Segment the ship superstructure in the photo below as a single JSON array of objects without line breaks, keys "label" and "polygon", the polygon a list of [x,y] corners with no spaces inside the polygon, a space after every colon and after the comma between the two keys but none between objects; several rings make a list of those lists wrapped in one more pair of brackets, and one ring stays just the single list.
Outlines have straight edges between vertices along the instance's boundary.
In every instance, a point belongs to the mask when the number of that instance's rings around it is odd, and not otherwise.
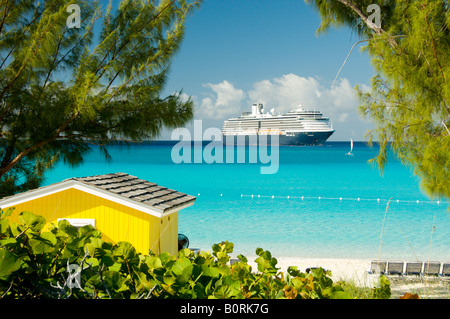
[{"label": "ship superstructure", "polygon": [[[263,104],[252,104],[252,112],[245,112],[239,117],[229,119],[224,122],[222,130],[223,137],[234,136],[235,143],[239,143],[241,139],[237,138],[242,135],[251,137],[279,135],[279,145],[315,145],[324,143],[335,131],[330,124],[330,120],[319,111],[315,111],[305,110],[300,106],[295,110],[282,114],[275,115],[274,110],[264,113]],[[247,138],[246,142],[253,139]]]}]

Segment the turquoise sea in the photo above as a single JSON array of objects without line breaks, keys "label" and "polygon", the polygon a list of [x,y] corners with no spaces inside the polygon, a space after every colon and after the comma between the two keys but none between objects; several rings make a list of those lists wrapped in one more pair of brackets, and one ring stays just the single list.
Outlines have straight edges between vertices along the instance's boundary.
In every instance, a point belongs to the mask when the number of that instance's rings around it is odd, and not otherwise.
[{"label": "turquoise sea", "polygon": [[[410,169],[401,165],[391,153],[383,175],[367,161],[377,155],[377,146],[372,148],[361,142],[356,142],[353,151],[353,156],[345,155],[349,150],[349,142],[327,142],[324,146],[304,147],[279,147],[279,170],[274,174],[261,174],[261,167],[269,164],[251,163],[249,159],[243,163],[175,163],[171,156],[175,141],[139,144],[128,147],[113,146],[109,148],[113,160],[107,162],[97,149],[92,150],[80,167],[71,168],[61,163],[47,173],[45,184],[55,183],[67,178],[118,172],[124,172],[197,197],[194,205],[181,211],[179,217],[179,232],[188,236],[191,248],[211,249],[212,244],[227,240],[236,244],[233,255],[242,254],[253,257],[257,246],[270,251],[276,257],[358,258],[373,259],[379,258],[406,260],[429,260],[450,261],[450,218],[447,201],[430,200],[420,191],[419,182]],[[201,145],[191,148],[192,153],[203,150]],[[240,146],[248,153],[254,150]]]}]

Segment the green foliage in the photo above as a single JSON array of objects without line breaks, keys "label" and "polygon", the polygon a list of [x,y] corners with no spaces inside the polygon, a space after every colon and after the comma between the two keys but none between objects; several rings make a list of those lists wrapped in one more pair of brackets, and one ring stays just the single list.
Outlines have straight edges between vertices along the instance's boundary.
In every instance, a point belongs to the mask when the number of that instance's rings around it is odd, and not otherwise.
[{"label": "green foliage", "polygon": [[378,284],[372,288],[365,286],[361,286],[351,281],[340,282],[340,284],[344,291],[352,297],[352,299],[387,299],[391,298],[391,290],[390,283],[387,277],[382,274],[379,278]]},{"label": "green foliage", "polygon": [[[45,221],[40,217],[28,212],[20,213],[20,224],[10,222],[6,217],[11,214],[12,210],[1,212],[0,221],[0,298],[72,298],[81,299],[102,298],[139,299],[144,298],[235,299],[262,298],[295,299],[321,299],[350,298],[349,294],[339,284],[333,283],[330,272],[319,268],[303,274],[295,267],[290,267],[285,274],[276,267],[277,261],[269,252],[260,248],[256,249],[256,257],[257,270],[252,269],[245,256],[238,255],[239,261],[230,265],[230,254],[235,246],[227,241],[213,245],[212,252],[201,251],[196,253],[188,249],[181,249],[176,257],[165,252],[157,256],[151,252],[147,256],[137,252],[129,242],[113,244],[103,241],[100,232],[88,225],[78,229],[63,220],[48,231],[42,231]],[[75,274],[79,266],[79,278]]]},{"label": "green foliage", "polygon": [[386,299],[390,297],[391,295],[390,283],[386,276],[380,276],[380,278],[379,287],[377,287],[373,288],[373,295],[375,299]]},{"label": "green foliage", "polygon": [[69,165],[80,165],[93,144],[98,144],[108,160],[107,146],[111,143],[127,144],[150,139],[158,136],[163,127],[173,128],[187,123],[193,116],[192,101],[182,97],[181,92],[164,97],[163,91],[171,62],[182,41],[186,18],[199,4],[200,0],[155,0],[149,1],[131,0],[121,1],[116,10],[109,7],[104,12],[96,0],[76,0],[81,15],[80,28],[69,27],[67,19],[72,15],[66,10],[71,1],[50,0],[38,1],[30,0],[10,1],[0,1],[0,128],[0,197],[38,187],[45,171],[53,167],[60,160]]},{"label": "green foliage", "polygon": [[[432,198],[450,198],[450,109],[450,32],[449,5],[447,0],[383,1],[359,0],[355,1],[333,0],[305,0],[314,6],[321,15],[322,21],[319,31],[324,31],[331,27],[344,25],[357,30],[363,41],[368,44],[362,49],[372,58],[372,64],[377,74],[373,77],[371,91],[366,92],[356,87],[361,102],[360,109],[363,116],[373,120],[377,127],[368,133],[369,141],[377,140],[381,143],[379,155],[372,162],[382,170],[387,161],[387,153],[390,147],[404,164],[411,167],[420,178],[422,189]],[[373,27],[370,23],[368,8],[373,3],[380,6],[381,25]]]}]

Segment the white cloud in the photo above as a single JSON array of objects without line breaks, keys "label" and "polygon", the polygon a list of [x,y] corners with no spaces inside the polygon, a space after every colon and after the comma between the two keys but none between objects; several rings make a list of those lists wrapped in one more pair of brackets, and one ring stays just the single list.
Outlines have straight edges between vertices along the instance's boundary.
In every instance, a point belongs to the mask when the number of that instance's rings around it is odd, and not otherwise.
[{"label": "white cloud", "polygon": [[283,113],[296,108],[300,103],[305,108],[313,108],[322,94],[322,90],[319,82],[317,79],[310,77],[307,78],[298,76],[294,74],[288,74],[273,80],[265,80],[255,83],[252,90],[248,94],[251,101],[250,103],[262,103],[266,105],[266,109],[275,108],[277,112]]},{"label": "white cloud", "polygon": [[[249,98],[248,105],[254,102],[263,103],[267,111],[274,107],[277,113],[283,113],[295,109],[300,103],[304,109],[311,110],[321,110],[323,114],[331,119],[333,126],[336,131],[332,138],[336,140],[346,140],[352,137],[357,139],[364,140],[364,135],[368,129],[373,127],[369,121],[363,120],[358,111],[359,102],[354,87],[347,78],[342,79],[333,86],[329,85],[325,85],[321,79],[312,77],[303,77],[293,74],[288,74],[272,80],[265,80],[255,83],[252,90],[248,94]],[[366,90],[370,89],[365,85],[360,85],[362,89]]]},{"label": "white cloud", "polygon": [[[354,86],[348,79],[342,79],[333,86],[324,84],[323,80],[313,77],[302,77],[295,74],[288,74],[269,80],[264,80],[254,83],[251,90],[245,92],[225,80],[217,84],[208,83],[203,86],[211,90],[208,95],[202,98],[200,103],[196,103],[195,117],[199,119],[222,121],[231,117],[238,116],[244,111],[251,111],[251,103],[263,103],[266,112],[273,108],[278,113],[283,113],[297,108],[300,103],[304,109],[322,111],[324,115],[330,118],[336,131],[334,135],[335,140],[346,140],[350,137],[363,139],[364,133],[372,127],[371,123],[362,119],[358,112],[358,100],[355,93]],[[362,89],[367,89],[366,85],[361,85]],[[194,102],[199,98],[193,96]]]},{"label": "white cloud", "polygon": [[242,102],[246,95],[241,89],[237,89],[226,80],[218,84],[207,83],[204,86],[211,89],[215,94],[202,99],[199,107],[196,111],[196,116],[201,116],[212,119],[221,119],[228,116],[240,115],[240,113]]},{"label": "white cloud", "polygon": [[[274,107],[278,112],[282,113],[294,109],[300,104],[305,109],[319,109],[324,112],[330,112],[334,113],[341,112],[347,112],[356,109],[358,102],[353,88],[347,79],[341,80],[338,86],[327,88],[322,84],[319,79],[310,77],[306,78],[293,74],[288,74],[270,81],[266,80],[255,83],[252,89],[248,94],[252,101],[266,104],[270,108]],[[345,120],[347,116],[339,116],[338,118]]]}]

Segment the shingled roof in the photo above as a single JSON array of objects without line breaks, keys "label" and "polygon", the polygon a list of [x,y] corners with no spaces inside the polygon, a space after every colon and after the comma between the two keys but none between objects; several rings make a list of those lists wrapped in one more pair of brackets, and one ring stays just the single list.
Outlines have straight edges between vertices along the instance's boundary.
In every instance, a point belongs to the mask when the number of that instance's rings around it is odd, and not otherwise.
[{"label": "shingled roof", "polygon": [[195,201],[195,197],[164,187],[160,186],[156,184],[125,173],[112,173],[114,174],[109,174],[77,178],[71,178],[73,179],[108,191],[133,200],[150,205],[154,207],[158,207],[164,210],[180,206],[186,203]]},{"label": "shingled roof", "polygon": [[6,197],[0,200],[0,207],[10,207],[12,203],[19,201],[23,202],[26,199],[34,198],[43,196],[72,187],[103,197],[107,195],[108,199],[114,200],[126,205],[129,203],[133,203],[134,208],[147,208],[148,212],[153,213],[158,216],[186,207],[191,206],[196,199],[196,197],[170,189],[125,173],[112,173],[108,174],[85,177],[76,177],[64,180],[64,181],[12,196]]}]

